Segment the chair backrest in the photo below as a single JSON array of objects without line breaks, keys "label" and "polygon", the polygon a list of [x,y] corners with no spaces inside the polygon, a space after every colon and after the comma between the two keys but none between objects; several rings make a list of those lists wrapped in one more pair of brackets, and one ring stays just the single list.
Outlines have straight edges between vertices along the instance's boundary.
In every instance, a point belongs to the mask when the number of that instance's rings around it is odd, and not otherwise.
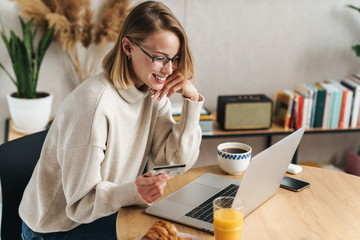
[{"label": "chair backrest", "polygon": [[2,195],[2,207],[1,230],[1,240],[12,240],[21,239],[21,220],[18,213],[18,209],[25,187],[30,179],[35,166],[39,158],[46,135],[48,130],[29,135],[0,145],[0,176]]}]

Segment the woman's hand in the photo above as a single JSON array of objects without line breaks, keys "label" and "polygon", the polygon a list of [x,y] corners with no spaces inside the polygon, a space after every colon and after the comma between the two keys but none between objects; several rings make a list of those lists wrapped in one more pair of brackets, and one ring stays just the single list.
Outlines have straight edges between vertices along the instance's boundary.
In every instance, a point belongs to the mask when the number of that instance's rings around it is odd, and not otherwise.
[{"label": "woman's hand", "polygon": [[164,96],[170,97],[171,96],[176,92],[183,94],[183,96],[188,98],[192,100],[193,101],[198,101],[199,99],[199,95],[197,90],[190,80],[186,79],[186,81],[181,74],[177,71],[174,72],[168,77],[165,83],[163,88],[160,90],[156,90],[150,89],[151,97],[151,98],[155,98],[157,95],[157,100],[161,100]]},{"label": "woman's hand", "polygon": [[151,203],[160,198],[163,194],[164,189],[166,185],[167,181],[173,178],[173,176],[169,176],[165,173],[156,176],[152,176],[152,171],[150,171],[138,177],[135,182],[138,192],[141,196],[146,202]]}]

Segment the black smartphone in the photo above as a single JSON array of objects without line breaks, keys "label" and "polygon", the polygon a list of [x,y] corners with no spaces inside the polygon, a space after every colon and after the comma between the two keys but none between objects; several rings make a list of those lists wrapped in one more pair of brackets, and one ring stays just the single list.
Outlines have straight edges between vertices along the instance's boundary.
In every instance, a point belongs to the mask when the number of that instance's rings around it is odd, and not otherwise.
[{"label": "black smartphone", "polygon": [[302,190],[310,186],[310,183],[296,179],[290,177],[284,176],[284,177],[281,183],[280,187],[293,191],[295,191],[297,192]]}]

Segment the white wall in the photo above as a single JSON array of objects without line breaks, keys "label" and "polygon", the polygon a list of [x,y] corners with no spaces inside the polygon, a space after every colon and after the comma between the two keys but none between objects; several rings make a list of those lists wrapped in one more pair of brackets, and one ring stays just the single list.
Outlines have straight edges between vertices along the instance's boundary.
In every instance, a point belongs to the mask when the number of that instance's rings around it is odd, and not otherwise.
[{"label": "white wall", "polygon": [[[360,15],[344,6],[350,3],[356,5],[357,1],[320,0],[316,1],[308,0],[299,1],[283,0],[268,1],[264,0],[163,0],[169,6],[182,22],[188,34],[197,65],[197,79],[196,86],[206,99],[205,106],[212,111],[216,110],[217,95],[263,93],[273,99],[276,89],[292,88],[296,83],[321,81],[328,78],[339,79],[360,71],[360,61],[351,50],[351,46],[360,40]],[[334,161],[341,164],[346,151],[355,149],[360,143],[359,133],[334,134],[306,135],[300,146],[299,161]],[[73,80],[75,76],[65,55],[56,44],[52,44],[45,58],[40,72],[39,89],[50,91],[55,94],[53,115],[55,113],[61,101],[74,87]],[[4,138],[4,122],[9,116],[5,95],[15,89],[2,71],[0,72],[0,144]],[[13,1],[0,0],[0,14],[7,27],[19,31],[17,16],[18,10]],[[216,144],[230,139],[203,140],[201,148],[200,162],[216,162]],[[265,146],[265,139],[261,137],[231,138],[231,140],[248,142],[253,146],[255,155]],[[9,66],[9,60],[2,41],[0,47],[0,61]]]}]

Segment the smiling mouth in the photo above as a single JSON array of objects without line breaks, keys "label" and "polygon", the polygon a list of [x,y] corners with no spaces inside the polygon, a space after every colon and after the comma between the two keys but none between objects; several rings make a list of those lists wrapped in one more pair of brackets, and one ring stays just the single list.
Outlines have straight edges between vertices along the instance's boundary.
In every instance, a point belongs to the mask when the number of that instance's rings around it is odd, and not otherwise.
[{"label": "smiling mouth", "polygon": [[164,82],[167,78],[168,77],[164,77],[162,78],[154,74],[152,75],[158,80],[162,82]]}]

